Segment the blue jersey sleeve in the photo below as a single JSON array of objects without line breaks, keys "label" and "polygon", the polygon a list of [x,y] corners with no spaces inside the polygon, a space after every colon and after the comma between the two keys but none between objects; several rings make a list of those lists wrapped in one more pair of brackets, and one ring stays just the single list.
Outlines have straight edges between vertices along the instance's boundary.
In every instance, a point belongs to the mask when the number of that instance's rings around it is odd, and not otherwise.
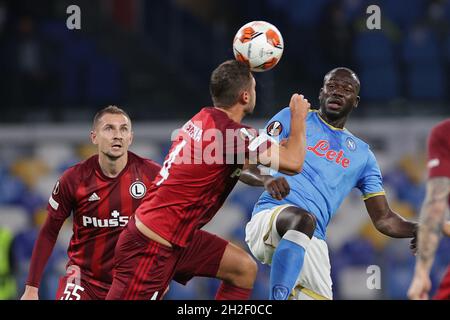
[{"label": "blue jersey sleeve", "polygon": [[265,129],[267,134],[271,137],[275,139],[279,142],[284,139],[288,138],[290,131],[290,120],[291,116],[289,107],[286,107],[279,112],[269,120],[267,124]]},{"label": "blue jersey sleeve", "polygon": [[369,148],[369,154],[367,162],[365,167],[361,175],[357,185],[358,189],[362,192],[363,198],[365,200],[372,197],[379,195],[384,195],[385,193],[383,187],[382,177],[381,172],[373,152]]}]

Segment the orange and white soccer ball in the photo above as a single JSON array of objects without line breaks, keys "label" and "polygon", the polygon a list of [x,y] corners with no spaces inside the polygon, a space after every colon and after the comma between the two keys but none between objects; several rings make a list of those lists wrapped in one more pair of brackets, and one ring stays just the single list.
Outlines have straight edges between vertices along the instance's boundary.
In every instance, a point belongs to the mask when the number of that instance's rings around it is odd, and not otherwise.
[{"label": "orange and white soccer ball", "polygon": [[272,69],[280,60],[282,56],[284,48],[284,44],[282,36],[278,29],[273,25],[264,21],[253,21],[246,24],[239,29],[234,38],[233,45],[233,51],[236,59],[249,64],[252,71],[261,72]]}]

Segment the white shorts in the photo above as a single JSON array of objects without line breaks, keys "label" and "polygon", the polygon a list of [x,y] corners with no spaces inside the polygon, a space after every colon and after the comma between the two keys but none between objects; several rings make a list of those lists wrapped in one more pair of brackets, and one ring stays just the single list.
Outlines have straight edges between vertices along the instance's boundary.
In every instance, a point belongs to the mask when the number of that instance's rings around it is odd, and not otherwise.
[{"label": "white shorts", "polygon": [[[312,299],[317,300],[328,299],[332,299],[332,290],[331,269],[326,241],[313,237],[306,251],[303,266],[294,289],[291,293],[290,299],[295,300],[303,300]],[[246,242],[254,256],[262,263],[271,265],[273,254],[281,238],[276,229],[276,222],[278,214],[284,209],[292,205],[283,205],[260,211],[260,212],[254,215],[246,227]]]}]

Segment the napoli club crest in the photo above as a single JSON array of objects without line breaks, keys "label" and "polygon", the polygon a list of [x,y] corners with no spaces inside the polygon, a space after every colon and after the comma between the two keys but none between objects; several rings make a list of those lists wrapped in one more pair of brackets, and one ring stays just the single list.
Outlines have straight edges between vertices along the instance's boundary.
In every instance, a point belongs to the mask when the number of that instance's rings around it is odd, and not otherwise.
[{"label": "napoli club crest", "polygon": [[145,184],[140,181],[137,181],[130,185],[129,191],[132,197],[136,199],[140,199],[144,197],[146,193],[146,188]]},{"label": "napoli club crest", "polygon": [[355,151],[356,149],[356,142],[350,137],[349,136],[346,140],[346,144],[347,148],[351,151]]}]

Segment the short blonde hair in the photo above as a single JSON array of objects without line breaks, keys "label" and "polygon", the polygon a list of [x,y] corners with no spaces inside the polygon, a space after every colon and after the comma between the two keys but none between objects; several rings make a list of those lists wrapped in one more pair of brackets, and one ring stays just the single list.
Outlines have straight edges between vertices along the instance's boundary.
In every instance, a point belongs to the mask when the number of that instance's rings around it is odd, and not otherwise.
[{"label": "short blonde hair", "polygon": [[110,105],[110,106],[104,108],[97,112],[93,120],[93,129],[95,129],[99,121],[103,115],[108,114],[121,114],[127,117],[131,124],[131,120],[128,114],[122,109],[114,105]]}]

